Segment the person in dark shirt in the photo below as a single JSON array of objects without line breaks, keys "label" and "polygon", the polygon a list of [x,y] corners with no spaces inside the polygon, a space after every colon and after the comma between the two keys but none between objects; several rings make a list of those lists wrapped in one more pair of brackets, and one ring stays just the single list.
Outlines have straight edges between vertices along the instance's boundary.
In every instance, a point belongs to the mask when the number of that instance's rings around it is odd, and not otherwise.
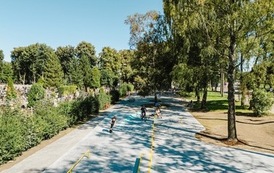
[{"label": "person in dark shirt", "polygon": [[114,124],[115,124],[116,120],[116,116],[113,116],[111,119],[111,124],[109,132],[112,133]]},{"label": "person in dark shirt", "polygon": [[142,105],[141,110],[141,119],[144,119],[146,116],[146,109],[145,105]]}]

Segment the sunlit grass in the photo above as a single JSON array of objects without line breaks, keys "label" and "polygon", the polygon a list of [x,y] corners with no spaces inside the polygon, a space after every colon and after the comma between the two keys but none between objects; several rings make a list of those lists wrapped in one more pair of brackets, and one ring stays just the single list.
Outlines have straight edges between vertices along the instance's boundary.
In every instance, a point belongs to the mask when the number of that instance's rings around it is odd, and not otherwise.
[{"label": "sunlit grass", "polygon": [[[227,93],[225,93],[222,97],[220,92],[215,92],[209,91],[208,94],[207,98],[206,109],[202,111],[224,111],[224,112],[228,110],[228,106]],[[235,104],[236,113],[239,114],[253,114],[253,112],[252,110],[248,110],[248,108],[246,105],[245,107],[241,106],[241,103],[236,101]],[[199,110],[200,108],[200,103],[196,103],[196,99],[194,96],[194,94],[191,94],[191,97],[186,98],[189,100],[193,100],[195,104],[194,105],[193,109],[195,110]]]}]

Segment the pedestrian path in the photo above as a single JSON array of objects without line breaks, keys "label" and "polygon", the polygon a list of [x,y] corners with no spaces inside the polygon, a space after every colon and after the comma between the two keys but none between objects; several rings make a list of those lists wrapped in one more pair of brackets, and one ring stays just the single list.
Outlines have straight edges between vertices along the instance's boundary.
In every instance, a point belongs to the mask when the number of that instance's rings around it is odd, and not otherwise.
[{"label": "pedestrian path", "polygon": [[[205,129],[192,115],[184,110],[181,99],[169,97],[161,97],[161,101],[167,105],[162,111],[163,118],[157,119],[151,119],[145,122],[140,120],[140,106],[145,103],[151,102],[153,97],[144,98],[136,97],[134,102],[124,101],[108,109],[104,113],[104,118],[100,117],[96,121],[92,121],[88,123],[32,155],[8,170],[4,171],[6,173],[32,173],[36,172],[53,173],[66,173],[82,156],[82,159],[75,167],[73,172],[86,173],[90,172],[95,173],[131,173],[134,167],[135,159],[141,157],[140,168],[140,172],[162,173],[201,172],[266,172],[274,172],[274,155],[217,146],[204,143],[195,138],[195,133]],[[117,121],[114,127],[113,133],[108,133],[111,117],[117,115]],[[148,114],[153,113],[153,108],[148,108]]]}]

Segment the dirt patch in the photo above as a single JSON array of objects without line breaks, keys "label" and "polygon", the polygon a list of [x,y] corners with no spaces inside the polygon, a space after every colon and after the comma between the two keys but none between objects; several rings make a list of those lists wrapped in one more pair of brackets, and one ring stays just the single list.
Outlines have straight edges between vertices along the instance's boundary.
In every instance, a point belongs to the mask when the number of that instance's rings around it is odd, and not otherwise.
[{"label": "dirt patch", "polygon": [[236,144],[234,140],[229,142],[226,140],[227,136],[227,112],[215,111],[217,112],[190,112],[206,129],[206,130],[197,134],[196,137],[205,142],[224,146],[228,146],[236,148],[246,149],[254,151],[259,151],[274,154],[274,116],[256,117],[249,116],[245,115],[236,115],[236,123],[237,135],[239,140]]}]

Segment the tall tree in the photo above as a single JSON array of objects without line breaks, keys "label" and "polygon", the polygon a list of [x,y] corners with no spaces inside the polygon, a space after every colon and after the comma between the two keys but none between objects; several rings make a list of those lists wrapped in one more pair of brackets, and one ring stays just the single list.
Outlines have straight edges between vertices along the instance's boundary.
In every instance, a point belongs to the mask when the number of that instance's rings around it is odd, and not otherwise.
[{"label": "tall tree", "polygon": [[63,80],[63,75],[62,68],[60,62],[58,58],[54,52],[50,52],[52,53],[46,53],[47,59],[45,66],[45,70],[43,74],[44,80],[44,86],[47,87],[58,87],[62,84]]},{"label": "tall tree", "polygon": [[236,142],[237,138],[236,127],[234,86],[235,78],[235,71],[238,61],[237,50],[243,41],[244,42],[248,38],[255,35],[254,39],[259,39],[273,31],[273,20],[274,2],[270,0],[239,1],[233,0],[227,0],[223,1],[217,0],[202,1],[170,0],[164,0],[165,9],[165,13],[171,18],[174,25],[173,26],[181,35],[185,36],[189,27],[193,28],[197,28],[205,33],[208,43],[207,49],[213,49],[215,54],[218,55],[219,59],[223,59],[226,63],[225,69],[227,70],[228,90],[228,140]]},{"label": "tall tree", "polygon": [[37,43],[25,47],[21,47],[15,48],[14,49],[11,53],[11,60],[14,71],[16,76],[16,80],[22,82],[20,83],[26,84],[24,83],[30,84],[37,81],[44,71],[45,67],[45,63],[47,59],[47,55],[46,54],[50,53],[54,50],[53,49],[45,44],[41,44]]},{"label": "tall tree", "polygon": [[75,50],[76,52],[77,57],[79,58],[83,57],[87,57],[89,60],[91,68],[92,67],[98,64],[97,60],[98,62],[96,55],[95,47],[90,43],[83,41],[81,42],[77,45],[77,46]]},{"label": "tall tree", "polygon": [[169,58],[169,51],[170,47],[166,43],[169,35],[167,34],[169,29],[165,21],[165,17],[154,11],[150,11],[145,14],[135,14],[128,17],[125,23],[130,25],[130,33],[131,35],[129,45],[130,43],[131,48],[135,48],[135,62],[133,62],[133,68],[136,69],[135,80],[136,84],[138,81],[140,85],[135,88],[141,87],[145,90],[151,90],[155,91],[157,90],[170,88],[171,82],[171,78],[170,73],[174,64],[174,59]]},{"label": "tall tree", "polygon": [[85,90],[88,91],[88,88],[91,87],[92,87],[92,69],[90,65],[90,61],[88,57],[84,55],[82,55],[82,57],[80,59],[80,66],[82,71],[82,75],[83,83]]},{"label": "tall tree", "polygon": [[98,67],[93,67],[91,70],[91,77],[92,75],[91,81],[91,85],[90,87],[94,89],[98,88],[102,85],[100,83],[101,77],[101,73]]},{"label": "tall tree", "polygon": [[99,55],[99,68],[102,73],[102,82],[106,84],[111,87],[115,87],[117,83],[118,84],[121,77],[121,70],[123,66],[122,63],[121,59],[121,55],[116,51],[118,50],[108,47],[104,47]]},{"label": "tall tree", "polygon": [[2,70],[2,72],[0,76],[0,80],[4,83],[7,83],[8,81],[8,79],[13,79],[13,73],[12,66],[10,62],[3,62],[1,70]]},{"label": "tall tree", "polygon": [[67,83],[71,83],[71,74],[69,73],[69,69],[71,61],[72,61],[75,56],[75,52],[74,47],[70,46],[65,46],[63,47],[58,47],[55,52],[55,53],[59,59],[60,60],[64,75],[65,80]]},{"label": "tall tree", "polygon": [[3,69],[3,65],[4,61],[3,61],[4,59],[4,55],[2,50],[0,48],[0,81],[4,80],[3,79],[3,71],[4,73]]}]

